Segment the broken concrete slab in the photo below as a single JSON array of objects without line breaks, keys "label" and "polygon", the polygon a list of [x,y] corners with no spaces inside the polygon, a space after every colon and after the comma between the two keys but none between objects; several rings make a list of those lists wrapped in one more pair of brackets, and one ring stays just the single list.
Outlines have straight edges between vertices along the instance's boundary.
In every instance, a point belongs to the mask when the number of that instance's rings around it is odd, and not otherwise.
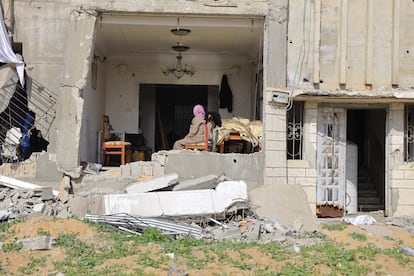
[{"label": "broken concrete slab", "polygon": [[32,211],[33,209],[33,212],[39,213],[43,212],[43,211],[45,208],[45,203],[39,203],[34,205]]},{"label": "broken concrete slab", "polygon": [[10,214],[9,210],[0,210],[0,221],[7,220],[10,215]]},{"label": "broken concrete slab", "polygon": [[51,249],[53,244],[54,238],[50,236],[37,236],[39,237],[27,238],[16,240],[16,243],[21,243],[22,245],[21,251],[22,250],[44,250]]},{"label": "broken concrete slab", "polygon": [[392,238],[392,233],[393,232],[389,231],[380,225],[360,225],[359,227],[366,230],[369,234],[378,235],[386,237]]},{"label": "broken concrete slab", "polygon": [[84,218],[86,214],[103,214],[104,212],[103,201],[103,196],[99,195],[89,196],[85,197],[81,196],[70,195],[67,203],[69,208],[70,213],[75,215],[80,218]]},{"label": "broken concrete slab", "polygon": [[[265,185],[257,189],[253,190],[249,193],[249,197],[254,206],[257,206],[256,212],[259,217],[267,218],[280,224],[292,228],[296,225],[296,230],[298,230],[298,225],[301,225],[300,230],[304,232],[313,232],[318,230],[315,215],[312,213],[308,204],[306,195],[303,189],[300,185]],[[292,200],[293,197],[296,200]]]},{"label": "broken concrete slab", "polygon": [[243,181],[228,181],[220,183],[214,190],[211,190],[169,191],[147,193],[127,194],[115,194],[103,196],[105,210],[104,215],[124,213],[135,216],[150,217],[173,216],[199,215],[223,213],[230,206],[234,203],[240,201],[247,201],[248,197],[247,192],[247,184]]},{"label": "broken concrete slab", "polygon": [[215,175],[208,175],[202,177],[186,180],[179,183],[175,186],[174,185],[173,191],[187,190],[208,189],[213,189],[217,186],[218,182],[218,177]]},{"label": "broken concrete slab", "polygon": [[[39,188],[44,188],[42,186],[19,180],[9,177],[1,175],[0,176],[0,185],[15,189],[31,189],[33,190]],[[53,195],[57,196],[59,191],[53,190]]]},{"label": "broken concrete slab", "polygon": [[129,184],[125,186],[124,190],[129,194],[138,193],[143,193],[157,190],[169,187],[178,183],[178,176],[176,173],[173,173],[155,178],[152,179],[139,182],[134,182]]},{"label": "broken concrete slab", "polygon": [[52,200],[54,198],[53,191],[51,187],[40,187],[42,188],[37,188],[32,191],[36,194],[34,195],[40,196],[42,201]]}]

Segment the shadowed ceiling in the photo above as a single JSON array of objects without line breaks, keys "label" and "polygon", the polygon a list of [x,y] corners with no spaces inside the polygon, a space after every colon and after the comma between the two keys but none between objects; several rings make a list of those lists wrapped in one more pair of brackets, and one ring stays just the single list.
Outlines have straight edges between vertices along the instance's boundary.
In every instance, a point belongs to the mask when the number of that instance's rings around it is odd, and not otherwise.
[{"label": "shadowed ceiling", "polygon": [[[114,15],[103,15],[100,20],[96,40],[99,49],[105,56],[118,55],[126,55],[130,56],[137,55],[174,53],[171,47],[177,44],[180,39],[183,44],[190,47],[187,53],[200,55],[204,54],[244,56],[252,61],[256,61],[259,55],[259,50],[262,45],[263,27],[263,18],[239,18],[222,16],[218,17],[162,16]],[[176,29],[183,28],[192,30],[187,36],[176,36],[171,33],[171,29]]]}]

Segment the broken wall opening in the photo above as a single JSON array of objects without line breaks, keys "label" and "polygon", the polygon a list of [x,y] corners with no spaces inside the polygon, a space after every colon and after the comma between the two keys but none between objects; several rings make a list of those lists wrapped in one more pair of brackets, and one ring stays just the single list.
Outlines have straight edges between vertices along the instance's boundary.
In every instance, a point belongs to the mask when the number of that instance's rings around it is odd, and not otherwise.
[{"label": "broken wall opening", "polygon": [[[262,73],[263,17],[232,16],[220,17],[189,14],[185,15],[157,14],[148,15],[142,14],[125,14],[121,12],[108,14],[103,13],[96,27],[96,38],[94,42],[94,54],[97,58],[97,67],[96,84],[92,85],[92,77],[89,71],[89,91],[84,94],[85,102],[81,148],[88,154],[79,153],[83,161],[99,160],[96,145],[96,136],[101,127],[97,118],[103,113],[109,116],[114,129],[125,133],[142,134],[153,152],[172,147],[173,141],[184,136],[182,129],[188,129],[189,124],[183,123],[180,130],[172,129],[168,120],[171,116],[167,114],[158,115],[157,110],[166,109],[163,102],[174,102],[176,97],[188,107],[202,102],[209,111],[219,112],[223,119],[235,116],[251,119],[257,118],[258,104],[261,103]],[[195,68],[194,76],[184,76],[178,80],[174,75],[165,76],[160,69],[176,61],[175,52],[170,48],[180,39],[169,31],[177,26],[177,17],[180,17],[180,26],[191,30],[190,34],[182,38],[182,42],[191,48],[183,54],[183,62]],[[228,75],[229,82],[234,94],[233,112],[218,108],[218,92],[220,82],[224,74]],[[175,95],[157,96],[161,87],[170,87],[194,89],[185,96],[178,96],[182,91],[173,91]],[[159,120],[161,116],[167,123],[164,134],[159,127]],[[199,97],[198,93],[208,94]]]}]

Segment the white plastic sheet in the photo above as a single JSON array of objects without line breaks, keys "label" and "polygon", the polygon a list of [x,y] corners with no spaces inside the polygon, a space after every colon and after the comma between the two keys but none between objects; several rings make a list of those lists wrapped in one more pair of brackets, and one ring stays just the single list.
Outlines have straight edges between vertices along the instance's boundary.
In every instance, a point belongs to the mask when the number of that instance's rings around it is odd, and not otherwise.
[{"label": "white plastic sheet", "polygon": [[372,216],[366,215],[358,215],[360,216],[352,217],[344,217],[343,220],[344,221],[350,224],[357,225],[363,225],[372,224],[376,223],[376,221]]},{"label": "white plastic sheet", "polygon": [[24,64],[21,58],[16,55],[13,51],[9,40],[7,31],[4,23],[3,16],[3,12],[0,4],[0,62],[5,63],[12,63],[16,64],[16,68],[19,78],[21,84],[23,87],[25,82],[24,79]]}]

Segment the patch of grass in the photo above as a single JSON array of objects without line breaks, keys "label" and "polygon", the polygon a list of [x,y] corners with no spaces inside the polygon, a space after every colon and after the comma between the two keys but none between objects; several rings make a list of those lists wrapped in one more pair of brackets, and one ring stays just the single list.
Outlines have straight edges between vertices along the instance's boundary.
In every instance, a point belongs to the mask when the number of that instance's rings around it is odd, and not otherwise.
[{"label": "patch of grass", "polygon": [[357,253],[359,259],[365,260],[369,260],[373,261],[374,260],[376,255],[382,252],[381,251],[381,250],[374,245],[372,244],[368,244],[368,246],[366,246],[358,248]]},{"label": "patch of grass", "polygon": [[347,228],[347,224],[345,223],[337,223],[333,224],[324,224],[323,223],[322,228],[330,231],[342,231],[346,229]]},{"label": "patch of grass", "polygon": [[349,236],[355,240],[362,241],[366,241],[367,239],[366,235],[359,233],[353,232],[347,235]]},{"label": "patch of grass", "polygon": [[355,250],[351,250],[345,249],[342,243],[327,242],[323,242],[309,247],[302,247],[302,251],[301,258],[302,263],[306,264],[307,271],[313,271],[317,265],[323,265],[328,266],[331,270],[333,275],[366,275],[368,271],[368,267],[365,266],[360,263],[358,255],[359,249]]},{"label": "patch of grass", "polygon": [[17,219],[13,221],[0,222],[0,241],[4,241],[6,236],[6,234],[12,235],[15,233],[9,229],[11,226],[20,222],[24,221],[25,218],[20,218],[22,219]]},{"label": "patch of grass", "polygon": [[141,253],[138,258],[137,261],[138,264],[144,266],[142,267],[147,267],[158,268],[162,267],[162,264],[166,264],[168,262],[168,258],[166,255],[163,259],[162,257],[155,259],[150,251],[147,250],[147,251]]},{"label": "patch of grass", "polygon": [[162,234],[158,229],[152,228],[148,228],[144,230],[143,233],[138,239],[139,240],[143,242],[162,242],[167,240],[167,237]]},{"label": "patch of grass", "polygon": [[38,267],[40,266],[44,266],[44,265],[46,262],[46,258],[44,257],[40,258],[36,258],[30,257],[30,259],[28,263],[24,266],[19,266],[18,269],[19,272],[28,275],[32,275],[37,274],[35,273],[39,271]]},{"label": "patch of grass", "polygon": [[274,259],[278,261],[283,261],[289,258],[290,257],[290,253],[288,253],[288,250],[286,245],[284,245],[277,243],[268,243],[266,244],[261,246],[261,248],[264,252],[272,257],[272,259]]},{"label": "patch of grass", "polygon": [[405,264],[411,263],[411,261],[409,257],[403,254],[405,253],[401,252],[401,248],[399,247],[392,247],[394,248],[384,250],[384,254],[388,256],[392,257],[396,260],[398,264],[403,265],[407,265]]},{"label": "patch of grass", "polygon": [[[396,259],[399,264],[406,264],[410,263],[410,258],[400,251],[400,246],[387,250],[382,250],[371,244],[354,249],[347,249],[345,244],[329,240],[326,235],[317,232],[306,235],[288,237],[286,241],[281,242],[255,243],[227,241],[220,242],[192,239],[187,237],[176,239],[166,236],[156,229],[146,229],[141,236],[121,231],[105,223],[84,222],[93,226],[98,232],[99,240],[92,239],[91,243],[82,241],[77,234],[60,234],[56,240],[56,246],[62,248],[66,255],[65,259],[59,262],[54,262],[54,270],[68,275],[148,275],[147,268],[153,268],[155,272],[167,274],[172,267],[176,270],[175,264],[180,264],[180,269],[204,272],[211,263],[220,264],[242,274],[267,275],[317,275],[325,272],[331,275],[363,275],[381,273],[382,266],[372,263],[379,254],[385,254]],[[38,268],[42,265],[43,259],[31,259],[26,265],[21,267],[18,273],[36,275]],[[302,246],[300,253],[293,253],[291,249],[295,239],[317,239],[317,243],[310,246]],[[133,256],[136,263],[129,266],[119,265],[109,260],[119,259],[128,256]],[[253,257],[256,252],[267,255],[268,264],[256,263]],[[342,223],[327,226],[329,231],[342,231],[348,226]],[[357,241],[368,240],[365,235],[352,232],[351,237]],[[7,274],[4,268],[6,258],[0,264],[0,274]],[[9,244],[2,246],[9,250],[15,250],[16,244]],[[38,235],[45,235],[49,232],[39,228]],[[177,259],[170,259],[166,253],[174,253]],[[9,226],[0,224],[0,228],[8,230]],[[105,266],[106,261],[110,261],[111,265]],[[368,265],[373,268],[370,272]],[[220,272],[216,275],[225,275]]]},{"label": "patch of grass", "polygon": [[56,245],[64,248],[66,252],[66,257],[63,261],[54,263],[55,267],[56,268],[66,274],[78,273],[90,275],[94,269],[95,266],[101,264],[103,260],[93,247],[89,246],[84,242],[78,239],[77,236],[79,234],[62,234],[57,237],[56,241]]},{"label": "patch of grass", "polygon": [[[127,268],[125,265],[121,265],[117,264],[117,265],[106,266],[102,269],[98,270],[96,270],[96,275],[110,275],[123,276],[132,275],[124,272]],[[137,274],[132,274],[135,275],[143,275],[142,271],[141,273]]]},{"label": "patch of grass", "polygon": [[38,235],[41,236],[51,236],[49,231],[45,230],[41,228],[39,228],[37,232]]},{"label": "patch of grass", "polygon": [[14,251],[18,251],[23,247],[22,243],[18,242],[15,242],[11,243],[7,243],[3,244],[2,249],[5,252]]}]

